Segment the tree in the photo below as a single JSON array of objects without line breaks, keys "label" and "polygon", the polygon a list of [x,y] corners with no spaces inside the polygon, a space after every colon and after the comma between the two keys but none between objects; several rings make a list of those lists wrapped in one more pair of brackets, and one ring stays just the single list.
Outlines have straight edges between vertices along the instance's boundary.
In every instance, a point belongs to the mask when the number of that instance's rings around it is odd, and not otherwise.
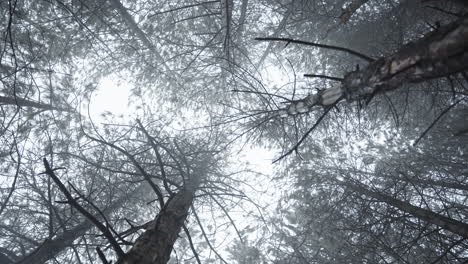
[{"label": "tree", "polygon": [[[0,261],[8,263],[180,263],[200,263],[236,261],[240,263],[448,263],[465,262],[466,235],[466,122],[468,23],[464,1],[426,1],[412,0],[384,1],[261,1],[231,0],[171,2],[167,1],[17,1],[0,2],[2,38],[0,56],[0,151],[2,180],[0,184]],[[100,116],[85,110],[105,78],[126,83],[131,91],[129,114],[120,118],[108,112]],[[250,171],[265,169],[242,162],[244,146],[280,152],[275,160],[275,176]],[[260,192],[262,177],[269,180],[274,188]]]}]

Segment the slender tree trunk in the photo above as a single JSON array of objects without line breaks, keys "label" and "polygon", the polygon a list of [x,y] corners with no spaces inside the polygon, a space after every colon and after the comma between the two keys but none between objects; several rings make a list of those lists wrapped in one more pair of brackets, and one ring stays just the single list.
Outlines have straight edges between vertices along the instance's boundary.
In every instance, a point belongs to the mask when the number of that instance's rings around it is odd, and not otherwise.
[{"label": "slender tree trunk", "polygon": [[82,223],[67,231],[63,233],[57,237],[53,239],[47,239],[40,245],[19,262],[17,264],[41,264],[56,257],[59,253],[63,251],[67,248],[71,246],[76,239],[84,235],[94,225],[89,221],[85,219]]},{"label": "slender tree trunk", "polygon": [[435,225],[458,235],[464,238],[468,238],[468,224],[462,222],[439,214],[426,209],[421,208],[410,204],[410,203],[402,201],[385,194],[378,192],[369,190],[366,188],[360,185],[348,182],[340,182],[340,183],[361,194],[371,197],[395,207],[404,212],[408,213],[414,217]]},{"label": "slender tree trunk", "polygon": [[[18,264],[42,264],[52,259],[66,249],[72,246],[74,241],[85,234],[94,226],[89,220],[85,219],[81,223],[74,227],[60,234],[52,239],[47,239],[40,245],[20,261],[19,260]],[[113,203],[105,210],[103,212],[107,217],[110,213],[117,209],[121,207],[124,202],[128,200],[131,196],[124,195]],[[138,191],[142,185],[138,186],[132,194],[138,193]],[[101,218],[98,215],[97,218]]]},{"label": "slender tree trunk", "polygon": [[180,191],[167,201],[164,207],[158,215],[153,226],[149,227],[136,241],[133,246],[125,256],[117,261],[117,264],[164,264],[168,262],[175,242],[187,216],[194,198],[194,189],[188,188]]},{"label": "slender tree trunk", "polygon": [[130,14],[127,10],[122,4],[119,0],[109,0],[112,6],[121,16],[124,20],[127,25],[131,30],[155,56],[157,60],[161,63],[168,72],[172,72],[172,71],[165,61],[164,59],[156,49],[154,45],[148,38],[144,32],[143,32]]},{"label": "slender tree trunk", "polygon": [[38,109],[49,110],[54,110],[68,112],[73,112],[73,110],[71,109],[66,109],[58,108],[48,104],[45,104],[25,99],[18,97],[15,98],[13,97],[0,96],[0,105],[15,105],[21,107],[30,107]]}]

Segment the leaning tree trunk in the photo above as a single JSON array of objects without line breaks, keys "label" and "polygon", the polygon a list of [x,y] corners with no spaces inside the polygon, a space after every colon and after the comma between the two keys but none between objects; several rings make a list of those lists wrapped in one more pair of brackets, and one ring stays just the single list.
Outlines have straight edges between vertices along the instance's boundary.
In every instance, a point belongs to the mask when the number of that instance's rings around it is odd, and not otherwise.
[{"label": "leaning tree trunk", "polygon": [[[70,248],[75,240],[84,235],[94,226],[88,219],[84,219],[81,223],[72,228],[65,231],[52,239],[47,239],[36,248],[32,251],[28,253],[28,255],[21,259],[17,264],[42,264],[54,258],[66,249]],[[140,185],[129,195],[122,195],[119,199],[114,202],[107,208],[103,212],[106,217],[117,209],[121,207],[123,203],[133,196],[132,194],[138,193],[138,190],[144,185]],[[100,218],[100,216],[98,215],[95,217]]]},{"label": "leaning tree trunk", "polygon": [[163,208],[158,215],[153,226],[150,226],[136,241],[128,253],[123,257],[117,261],[117,264],[166,264],[169,260],[173,246],[183,225],[193,201],[195,189],[193,188],[187,188],[181,190],[168,200]]},{"label": "leaning tree trunk", "polygon": [[84,220],[83,222],[71,229],[61,234],[53,239],[47,239],[35,249],[31,252],[24,258],[16,264],[41,264],[57,256],[61,252],[70,247],[76,239],[84,235],[87,231],[93,227],[93,225],[89,220]]},{"label": "leaning tree trunk", "polygon": [[374,198],[380,201],[392,206],[417,218],[442,228],[460,236],[466,239],[468,238],[468,224],[462,222],[439,214],[427,209],[424,209],[410,204],[410,203],[402,201],[385,194],[375,191],[370,190],[358,184],[347,182],[339,182],[341,184],[350,188],[350,189],[366,196]]},{"label": "leaning tree trunk", "polygon": [[[312,95],[300,100],[294,101],[285,109],[296,109],[300,108],[309,109],[315,105],[329,106],[334,104],[343,97],[350,101],[365,99],[369,100],[376,94],[396,89],[406,83],[416,83],[447,76],[461,72],[464,76],[468,76],[468,14],[445,26],[441,26],[422,38],[407,44],[394,54],[371,61],[368,66],[346,74],[343,79],[339,78],[342,83],[332,88],[325,89],[317,95]],[[280,38],[260,38],[260,40],[285,41],[306,44],[306,42]],[[325,46],[312,43],[307,44],[314,46]],[[366,57],[366,61],[371,59]]]},{"label": "leaning tree trunk", "polygon": [[440,27],[421,39],[411,42],[406,45],[393,55],[376,60],[363,69],[351,73],[346,76],[342,84],[343,91],[348,99],[357,99],[377,93],[395,89],[405,83],[420,82],[435,78],[447,76],[468,70],[468,15],[467,15],[445,26]]}]

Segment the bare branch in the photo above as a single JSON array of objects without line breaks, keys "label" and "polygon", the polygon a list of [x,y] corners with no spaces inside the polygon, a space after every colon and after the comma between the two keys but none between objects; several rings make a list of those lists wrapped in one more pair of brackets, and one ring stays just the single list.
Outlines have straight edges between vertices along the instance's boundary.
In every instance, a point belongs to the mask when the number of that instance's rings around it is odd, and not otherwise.
[{"label": "bare branch", "polygon": [[271,163],[275,163],[281,160],[287,156],[291,154],[295,151],[297,151],[299,147],[303,142],[309,135],[320,123],[327,115],[330,110],[337,104],[335,102],[335,104],[326,108],[324,113],[318,118],[316,122],[302,137],[289,151],[282,155]]},{"label": "bare branch", "polygon": [[90,213],[85,209],[75,200],[67,189],[60,180],[55,174],[54,170],[50,167],[49,163],[45,157],[43,159],[44,166],[46,170],[45,173],[52,178],[67,199],[68,203],[76,209],[93,223],[103,234],[107,239],[112,246],[114,250],[120,258],[125,255],[122,249],[109,230],[99,221]]},{"label": "bare branch", "polygon": [[264,41],[281,41],[289,43],[294,43],[299,44],[316,47],[339,51],[347,53],[355,56],[368,62],[372,62],[375,60],[374,59],[368,56],[356,51],[346,48],[335,46],[323,44],[319,44],[317,43],[299,40],[290,39],[290,38],[268,37],[257,37],[259,38],[255,38],[255,40]]},{"label": "bare branch", "polygon": [[197,261],[198,264],[201,264],[201,261],[199,257],[197,252],[196,251],[195,247],[194,247],[192,239],[188,229],[187,228],[185,224],[182,226],[185,233],[189,242],[190,247],[194,256]]},{"label": "bare branch", "polygon": [[319,78],[332,80],[341,82],[342,81],[345,79],[343,78],[336,77],[324,75],[308,74],[304,74],[304,77],[315,78]]},{"label": "bare branch", "polygon": [[416,146],[419,142],[434,126],[443,116],[455,106],[462,101],[464,100],[462,99],[460,99],[442,111],[439,115],[429,126],[419,137],[414,143],[413,146]]}]

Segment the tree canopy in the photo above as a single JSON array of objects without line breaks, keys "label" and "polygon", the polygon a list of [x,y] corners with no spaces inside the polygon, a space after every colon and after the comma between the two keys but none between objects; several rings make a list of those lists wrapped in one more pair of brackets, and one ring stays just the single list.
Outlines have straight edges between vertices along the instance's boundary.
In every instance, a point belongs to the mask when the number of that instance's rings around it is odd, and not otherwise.
[{"label": "tree canopy", "polygon": [[[6,0],[0,2],[0,257],[0,263],[115,263],[120,264],[199,263],[467,263],[468,242],[468,30],[468,5],[465,1],[409,0],[372,1],[366,0],[260,0],[112,1],[80,0]],[[124,95],[127,105],[119,105],[121,112],[101,111]]]}]

